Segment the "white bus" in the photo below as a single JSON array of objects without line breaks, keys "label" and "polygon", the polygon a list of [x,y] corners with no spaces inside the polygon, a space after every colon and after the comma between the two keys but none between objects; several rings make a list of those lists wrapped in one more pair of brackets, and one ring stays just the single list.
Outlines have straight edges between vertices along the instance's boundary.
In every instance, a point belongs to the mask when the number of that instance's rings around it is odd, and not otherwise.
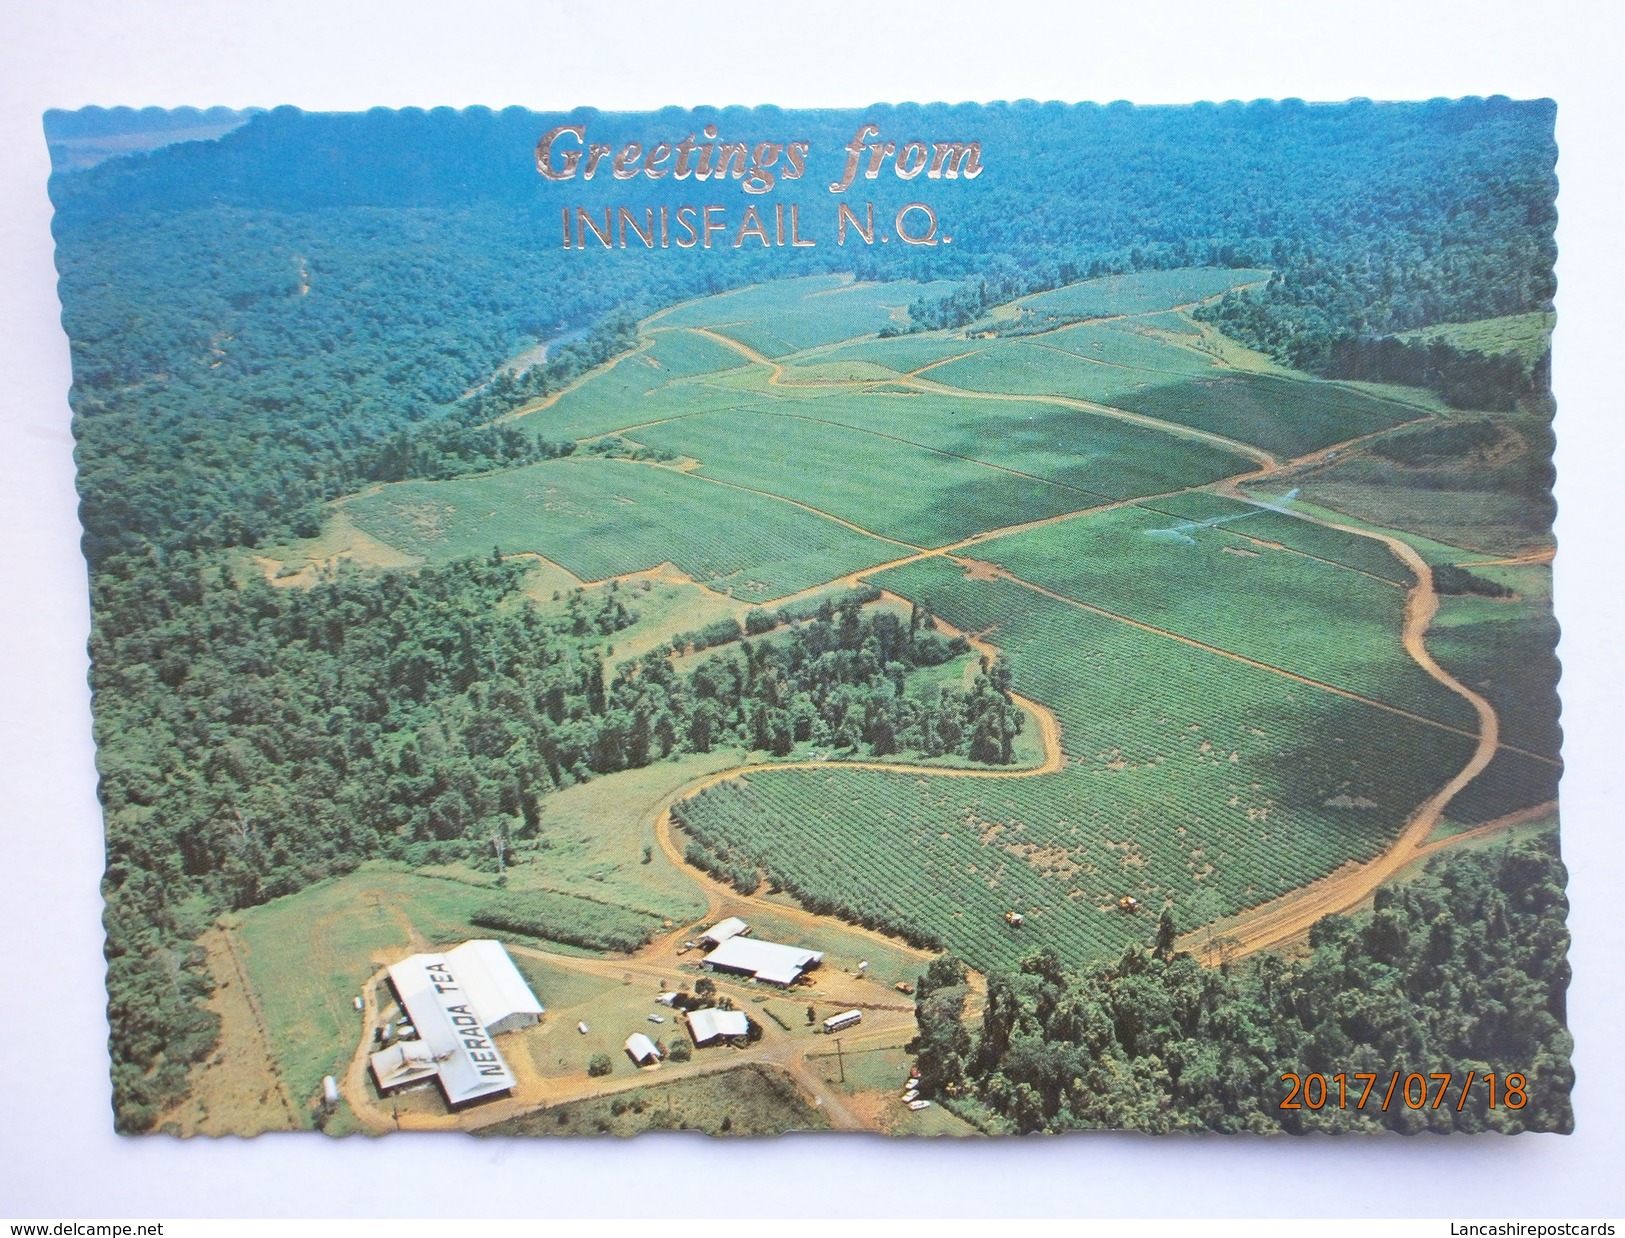
[{"label": "white bus", "polygon": [[854,1009],[829,1017],[823,1021],[823,1028],[825,1033],[832,1033],[856,1024],[860,1022],[863,1016],[861,1010]]}]

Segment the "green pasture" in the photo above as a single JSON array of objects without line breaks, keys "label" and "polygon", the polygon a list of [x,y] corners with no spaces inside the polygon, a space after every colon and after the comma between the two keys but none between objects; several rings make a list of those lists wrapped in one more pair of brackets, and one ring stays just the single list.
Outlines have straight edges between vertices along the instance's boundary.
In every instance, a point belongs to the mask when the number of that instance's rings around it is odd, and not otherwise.
[{"label": "green pasture", "polygon": [[1409,341],[1429,342],[1440,340],[1464,351],[1492,354],[1512,353],[1518,356],[1527,367],[1532,367],[1549,349],[1556,316],[1547,312],[1534,312],[1459,323],[1440,324],[1401,334],[1398,338]]},{"label": "green pasture", "polygon": [[498,473],[449,481],[396,483],[352,501],[346,509],[356,526],[393,547],[438,562],[501,551],[539,553],[586,581],[643,571],[669,560],[700,583],[750,602],[783,596],[897,556],[896,546],[864,535],[788,503],[720,485],[667,468],[603,458],[571,457]]},{"label": "green pasture", "polygon": [[688,872],[674,867],[654,841],[653,823],[663,800],[686,781],[746,762],[750,755],[742,751],[721,749],[602,776],[554,792],[544,799],[539,846],[519,853],[520,862],[509,868],[507,889],[521,893],[531,888],[560,890],[650,913],[680,924],[704,913],[705,900]]},{"label": "green pasture", "polygon": [[321,883],[237,914],[234,929],[243,945],[245,966],[265,1017],[269,1042],[297,1105],[318,1091],[324,1074],[342,1075],[362,1033],[361,1018],[352,1005],[367,979],[386,961],[393,961],[411,948],[413,927],[432,944],[447,944],[473,936],[490,936],[472,928],[468,919],[487,896],[487,890],[377,865],[366,865],[355,873]]}]

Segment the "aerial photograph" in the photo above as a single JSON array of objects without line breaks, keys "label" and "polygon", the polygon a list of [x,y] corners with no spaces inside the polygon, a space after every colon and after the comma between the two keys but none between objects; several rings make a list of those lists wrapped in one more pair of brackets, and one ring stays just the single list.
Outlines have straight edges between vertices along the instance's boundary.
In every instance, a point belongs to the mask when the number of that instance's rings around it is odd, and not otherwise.
[{"label": "aerial photograph", "polygon": [[91,608],[90,671],[106,847],[104,931],[114,1130],[135,1136],[460,1131],[481,1136],[775,1135],[806,1130],[956,1138],[1099,1130],[1275,1134],[1571,1131],[1566,876],[1558,844],[1559,721],[1550,375],[1557,196],[1554,104],[1497,97],[1420,101],[886,105],[857,110],[85,110],[44,114]]}]

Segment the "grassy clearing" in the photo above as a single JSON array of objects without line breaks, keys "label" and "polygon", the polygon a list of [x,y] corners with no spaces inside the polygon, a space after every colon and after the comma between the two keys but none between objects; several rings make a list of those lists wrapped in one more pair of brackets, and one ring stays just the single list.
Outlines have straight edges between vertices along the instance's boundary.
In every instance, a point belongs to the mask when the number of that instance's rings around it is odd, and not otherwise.
[{"label": "grassy clearing", "polygon": [[974,1128],[938,1104],[922,1111],[910,1111],[901,1098],[914,1060],[901,1047],[873,1049],[860,1048],[837,1055],[832,1049],[825,1053],[809,1055],[808,1064],[828,1085],[859,1102],[877,1118],[877,1124],[886,1134],[928,1137],[962,1137],[978,1134]]},{"label": "grassy clearing", "polygon": [[614,662],[621,663],[635,659],[667,644],[680,633],[698,630],[719,619],[732,618],[740,621],[751,608],[747,603],[718,594],[689,581],[678,580],[664,574],[653,574],[641,580],[625,584],[627,605],[638,613],[637,622],[613,636]]},{"label": "grassy clearing", "polygon": [[[1400,644],[1405,594],[1401,588],[1323,560],[1245,540],[1252,521],[1245,513],[1228,526],[1197,525],[1131,506],[987,542],[975,552],[1028,581],[1117,614],[1456,726],[1472,728],[1475,716],[1465,701],[1426,675]],[[1331,546],[1368,540],[1320,527],[1315,542]],[[1350,546],[1344,558],[1362,554]]]},{"label": "grassy clearing", "polygon": [[804,1099],[789,1077],[777,1069],[752,1064],[728,1071],[634,1089],[618,1095],[574,1102],[529,1114],[481,1129],[481,1136],[590,1135],[631,1136],[647,1130],[692,1130],[715,1136],[769,1136],[795,1131],[828,1129],[828,1120]]},{"label": "grassy clearing", "polygon": [[1401,334],[1400,339],[1427,342],[1439,340],[1465,351],[1493,354],[1511,353],[1517,355],[1526,367],[1532,367],[1549,349],[1556,316],[1551,313],[1535,312],[1460,323],[1440,324]]},{"label": "grassy clearing", "polygon": [[335,507],[317,537],[287,542],[258,550],[249,558],[254,574],[261,575],[274,585],[305,587],[315,583],[319,572],[340,562],[348,562],[360,567],[407,568],[418,566],[423,560],[375,538],[357,528],[344,507]]},{"label": "grassy clearing", "polygon": [[[515,950],[512,954],[548,1010],[541,1023],[503,1038],[503,1051],[545,1079],[585,1080],[591,1058],[602,1053],[612,1061],[608,1078],[611,1082],[638,1077],[639,1070],[623,1052],[625,1039],[633,1032],[642,1032],[669,1045],[675,1037],[684,1034],[673,1013],[654,1002],[658,989],[647,984],[581,974]],[[658,1014],[666,1021],[659,1025],[648,1022],[649,1014]],[[589,1026],[585,1035],[578,1030],[582,1022]]]},{"label": "grassy clearing", "polygon": [[[997,625],[993,637],[1014,661],[1017,689],[1056,708],[1069,765],[1055,776],[994,780],[852,770],[764,771],[710,790],[683,806],[683,819],[695,832],[784,875],[854,918],[942,940],[981,966],[1006,965],[1045,945],[1074,960],[1103,957],[1150,936],[1155,918],[1116,912],[1117,897],[1132,893],[1153,911],[1169,901],[1183,929],[1267,900],[1385,846],[1414,807],[1468,757],[1472,742],[1054,602],[1007,582],[971,579],[942,561],[925,561],[881,574],[886,588],[922,599],[956,626]],[[1011,908],[1027,913],[1025,928],[1011,931],[1001,917]]]},{"label": "grassy clearing", "polygon": [[563,596],[582,586],[582,582],[571,573],[543,558],[536,556],[531,559],[522,586],[523,594],[547,609],[556,601],[561,601]]},{"label": "grassy clearing", "polygon": [[708,587],[751,602],[780,597],[897,556],[897,548],[775,499],[716,485],[671,469],[608,459],[568,458],[485,476],[438,482],[407,482],[386,486],[349,504],[355,523],[385,542],[437,563],[493,551],[536,552],[590,582],[645,570],[669,561]]},{"label": "grassy clearing", "polygon": [[[438,877],[376,864],[238,914],[234,922],[252,985],[264,1009],[269,1039],[296,1105],[311,1098],[325,1073],[341,1073],[360,1032],[352,1001],[369,975],[410,950],[477,937],[495,937],[522,943],[536,939],[479,926],[474,918],[499,895],[548,899],[551,906],[578,908],[576,918],[629,916],[614,904],[644,913],[632,917],[639,925],[698,915],[705,906],[693,883],[653,849],[649,865],[641,864],[642,837],[652,841],[652,825],[636,819],[643,806],[637,786],[603,787],[629,775],[614,775],[551,797],[543,824],[547,850],[520,856],[524,862],[510,868],[507,892],[494,889],[492,876],[450,866]],[[665,766],[631,772],[634,785],[658,773],[662,795],[688,771]],[[588,902],[552,892],[562,888],[575,887]],[[617,880],[596,881],[593,876],[614,869]],[[596,787],[597,796],[567,798]],[[555,943],[538,942],[549,950],[562,951]]]},{"label": "grassy clearing", "polygon": [[737,750],[720,750],[600,777],[556,792],[543,801],[540,850],[520,852],[522,862],[508,870],[508,890],[558,889],[641,910],[681,923],[703,914],[705,903],[690,875],[671,865],[654,841],[653,822],[661,801],[675,788],[691,779],[745,762],[747,754]]},{"label": "grassy clearing", "polygon": [[268,1037],[295,1106],[303,1105],[316,1095],[325,1074],[342,1075],[360,1035],[361,1024],[352,1002],[376,968],[413,948],[414,930],[429,942],[444,942],[472,936],[467,916],[484,896],[484,891],[377,866],[367,866],[356,873],[329,881],[238,914],[235,925],[251,983],[264,1011]]}]

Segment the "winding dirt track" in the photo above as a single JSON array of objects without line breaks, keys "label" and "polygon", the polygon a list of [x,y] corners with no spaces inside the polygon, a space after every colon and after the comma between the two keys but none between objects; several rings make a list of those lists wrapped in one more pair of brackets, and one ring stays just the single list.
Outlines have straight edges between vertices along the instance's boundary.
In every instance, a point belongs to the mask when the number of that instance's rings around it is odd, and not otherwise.
[{"label": "winding dirt track", "polygon": [[[1412,546],[1393,535],[1292,511],[1296,518],[1382,543],[1410,569],[1416,581],[1406,599],[1401,641],[1407,653],[1430,677],[1471,704],[1479,723],[1476,735],[1263,663],[1253,664],[1339,695],[1478,739],[1468,763],[1413,812],[1389,850],[1364,864],[1348,866],[1290,894],[1183,937],[1181,944],[1211,964],[1282,944],[1303,935],[1317,918],[1356,907],[1380,885],[1423,853],[1427,839],[1453,798],[1487,766],[1500,746],[1498,717],[1489,702],[1438,666],[1423,639],[1440,605],[1430,566]],[[1255,446],[1204,431],[1071,397],[978,392],[953,387],[920,377],[923,371],[885,381],[948,397],[1018,403],[1045,403],[1124,421],[1214,446],[1255,462],[1257,469],[1211,487],[1216,493],[1264,508],[1240,490],[1240,483],[1260,480],[1373,436],[1369,434],[1286,462]],[[787,366],[724,334],[705,328],[687,328],[769,370],[768,385],[789,388],[868,387],[873,381],[794,382],[785,378]],[[675,792],[657,820],[656,833],[662,847],[675,862],[684,863],[671,837],[670,805],[719,782],[772,766],[765,763],[713,774]],[[958,770],[873,763],[874,767],[950,776],[1030,776],[1047,771],[1041,767],[1022,772]],[[945,555],[1013,530],[977,535],[953,546],[921,551],[896,562]],[[1127,623],[1135,622],[1013,577],[1009,579],[1046,595]],[[1244,662],[1252,660],[1166,632],[1162,634]],[[1042,524],[1092,513],[1098,506],[1032,523]],[[1539,552],[1511,562],[1542,562]],[[852,573],[850,583],[881,569]],[[870,764],[841,763],[863,769]]]},{"label": "winding dirt track", "polygon": [[[1045,755],[1041,764],[1016,768],[973,768],[876,761],[840,761],[752,762],[699,777],[672,791],[659,805],[654,824],[657,843],[670,861],[703,885],[709,901],[708,914],[718,914],[725,904],[757,906],[776,916],[814,924],[828,917],[753,896],[746,896],[689,865],[673,833],[672,806],[723,782],[765,771],[799,769],[833,771],[859,769],[908,774],[981,779],[1031,778],[1058,772],[1065,764],[1059,721],[1050,709],[1028,698],[1012,693],[1011,698],[1037,721]],[[912,953],[923,962],[935,957],[935,952],[919,950],[890,935],[842,921],[844,930],[864,935],[897,950]],[[955,630],[938,618],[939,627],[953,635],[964,635],[973,648],[990,659],[999,653],[993,646]]]},{"label": "winding dirt track", "polygon": [[[1430,566],[1412,546],[1396,537],[1295,512],[1294,516],[1344,532],[1380,541],[1411,570],[1417,580],[1406,601],[1401,640],[1407,652],[1429,676],[1471,704],[1479,720],[1478,742],[1467,763],[1411,814],[1403,830],[1387,851],[1364,864],[1345,868],[1281,898],[1183,937],[1178,946],[1195,953],[1210,965],[1282,944],[1305,934],[1317,919],[1356,907],[1381,884],[1417,858],[1451,800],[1491,762],[1499,745],[1499,718],[1489,702],[1440,667],[1426,647],[1424,637],[1440,605]],[[1250,502],[1233,485],[1228,496]]]},{"label": "winding dirt track", "polygon": [[[1320,917],[1354,907],[1399,870],[1450,841],[1426,842],[1452,799],[1490,763],[1500,745],[1498,717],[1488,701],[1442,669],[1425,646],[1425,635],[1440,605],[1430,566],[1412,546],[1393,535],[1293,511],[1293,517],[1382,543],[1412,571],[1416,582],[1406,599],[1401,639],[1406,652],[1430,677],[1471,704],[1478,721],[1477,744],[1467,763],[1412,813],[1398,837],[1384,853],[1363,864],[1349,866],[1281,898],[1186,936],[1180,943],[1210,964],[1276,946],[1301,936]],[[751,763],[705,776],[673,791],[659,808],[655,836],[669,858],[703,883],[715,909],[723,902],[746,902],[737,893],[688,867],[672,835],[671,806],[725,780],[772,768],[864,768],[952,777],[1031,777],[1053,772],[1064,764],[1055,716],[1034,701],[1017,698],[1039,720],[1048,756],[1042,765],[1019,770],[978,770],[872,762]],[[1044,403],[1118,420],[1213,446],[1254,462],[1257,470],[1210,487],[1217,493],[1264,508],[1239,490],[1240,483],[1260,480],[1326,453],[1285,461],[1256,446],[1205,431],[1073,397],[969,391],[923,378],[926,368],[883,381],[946,397],[1016,403]],[[786,378],[787,366],[714,329],[690,326],[689,330],[769,370],[768,386],[799,389],[867,388],[882,380],[794,381]],[[954,545],[931,549],[904,547],[915,551],[895,562],[851,574],[843,582],[851,584],[886,567],[955,552],[1019,529],[1070,519],[1122,504],[1111,503],[974,536]],[[1421,721],[1434,721],[1271,666],[1255,664],[1313,686]],[[1124,622],[1134,622],[1011,576],[1012,582]],[[1479,560],[1479,565],[1544,562],[1551,553],[1539,551],[1502,560]],[[510,414],[516,416],[550,406],[562,392]],[[647,341],[636,350],[615,358],[593,372],[601,372],[647,348]],[[1478,830],[1504,829],[1504,822],[1490,822]],[[774,914],[785,915],[786,908],[772,903]],[[1224,649],[1210,649],[1214,653],[1240,658]],[[1165,631],[1172,638],[1211,648]],[[1473,734],[1433,722],[1459,734]]]},{"label": "winding dirt track", "polygon": [[[1401,641],[1408,655],[1435,681],[1470,703],[1478,720],[1475,749],[1466,764],[1412,813],[1398,837],[1385,852],[1364,864],[1349,866],[1285,896],[1182,938],[1181,948],[1191,950],[1210,964],[1280,945],[1303,935],[1318,918],[1357,906],[1380,885],[1427,851],[1427,840],[1453,798],[1487,767],[1499,747],[1499,718],[1488,701],[1444,670],[1427,649],[1424,637],[1440,605],[1430,565],[1411,545],[1392,535],[1293,511],[1293,517],[1382,543],[1411,570],[1416,582],[1406,599]],[[1260,480],[1300,462],[1280,460],[1260,448],[1221,436],[1069,397],[972,392],[931,381],[914,374],[893,380],[921,391],[958,398],[1046,403],[1121,420],[1207,443],[1255,461],[1258,471],[1214,486],[1217,493],[1262,507],[1239,490],[1239,482]],[[770,369],[769,386],[830,386],[826,383],[795,383],[784,380],[785,366],[720,333],[698,329],[709,338]],[[1401,709],[1262,664],[1256,664],[1306,683],[1408,717],[1444,726]],[[1011,577],[1038,592],[1125,622],[1132,621]],[[658,832],[663,846],[669,846],[669,808],[662,816]],[[712,776],[705,786],[746,771],[740,770]],[[672,801],[705,789],[703,785],[690,788]],[[1518,556],[1515,561],[1541,561],[1538,555]],[[1215,653],[1240,658],[1228,651],[1213,649]],[[1445,726],[1460,735],[1474,734]],[[1162,634],[1199,644],[1172,633]]]}]

